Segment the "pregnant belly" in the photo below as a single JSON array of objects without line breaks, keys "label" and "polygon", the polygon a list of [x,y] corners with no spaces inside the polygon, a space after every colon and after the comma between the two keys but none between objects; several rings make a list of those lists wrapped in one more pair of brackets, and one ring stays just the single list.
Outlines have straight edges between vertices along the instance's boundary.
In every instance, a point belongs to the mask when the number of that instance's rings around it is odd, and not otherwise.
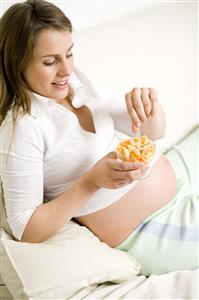
[{"label": "pregnant belly", "polygon": [[81,217],[75,218],[79,223],[87,227],[96,235],[100,238],[100,240],[105,242],[112,247],[119,245],[122,241],[126,239],[131,232],[145,219],[151,214],[168,203],[175,195],[177,191],[177,186],[176,177],[173,169],[165,156],[161,156],[157,163],[152,167],[150,176],[139,182],[126,194],[116,202],[109,206],[96,212]]}]

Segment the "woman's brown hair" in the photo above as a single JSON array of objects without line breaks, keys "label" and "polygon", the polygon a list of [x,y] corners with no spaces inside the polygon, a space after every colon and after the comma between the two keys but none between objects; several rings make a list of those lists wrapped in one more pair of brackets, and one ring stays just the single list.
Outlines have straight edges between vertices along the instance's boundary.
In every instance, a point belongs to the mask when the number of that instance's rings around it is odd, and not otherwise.
[{"label": "woman's brown hair", "polygon": [[[29,92],[23,77],[23,70],[31,58],[36,34],[45,29],[67,30],[72,32],[72,25],[70,21],[60,9],[53,4],[43,0],[28,0],[24,2],[12,5],[3,15],[0,20],[0,127],[6,116],[8,111],[12,108],[13,123],[15,123],[20,111],[23,115],[30,114],[31,106],[31,102]],[[69,88],[69,95],[73,94],[72,93]]]}]

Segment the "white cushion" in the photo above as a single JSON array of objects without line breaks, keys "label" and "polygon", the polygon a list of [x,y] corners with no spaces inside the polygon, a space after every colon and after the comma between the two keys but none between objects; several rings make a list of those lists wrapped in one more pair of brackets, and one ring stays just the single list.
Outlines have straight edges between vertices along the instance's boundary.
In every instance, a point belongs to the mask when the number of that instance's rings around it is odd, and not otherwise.
[{"label": "white cushion", "polygon": [[135,274],[139,274],[140,265],[126,253],[122,251],[114,249],[101,242],[96,236],[85,227],[81,226],[71,220],[65,227],[52,237],[41,243],[26,243],[15,241],[1,228],[1,244],[0,246],[2,265],[1,275],[8,288],[15,299],[54,299],[71,299],[72,295],[82,288],[95,284],[109,281],[119,283],[134,278]]}]

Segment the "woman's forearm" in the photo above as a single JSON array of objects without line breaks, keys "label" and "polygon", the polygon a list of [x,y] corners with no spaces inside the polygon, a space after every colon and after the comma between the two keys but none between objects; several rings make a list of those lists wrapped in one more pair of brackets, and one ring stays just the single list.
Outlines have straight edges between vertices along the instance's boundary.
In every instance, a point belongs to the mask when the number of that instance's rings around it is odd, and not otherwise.
[{"label": "woman's forearm", "polygon": [[155,116],[153,117],[150,116],[141,126],[141,132],[146,135],[152,140],[157,140],[162,138],[163,136],[164,138],[166,127],[166,121],[164,112],[160,104],[158,104],[157,112]]},{"label": "woman's forearm", "polygon": [[92,194],[96,192],[98,188],[90,184],[87,179],[86,174],[77,180],[73,186],[63,193],[58,197],[38,207],[33,214],[27,224],[24,231],[21,241],[24,242],[36,243],[41,242],[49,238],[68,222],[72,219],[72,218],[82,207]]}]

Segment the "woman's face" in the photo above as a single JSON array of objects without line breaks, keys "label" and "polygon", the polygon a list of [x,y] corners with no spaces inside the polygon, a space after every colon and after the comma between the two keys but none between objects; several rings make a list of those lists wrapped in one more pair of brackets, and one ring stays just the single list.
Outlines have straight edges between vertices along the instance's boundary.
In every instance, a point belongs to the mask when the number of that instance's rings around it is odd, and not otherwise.
[{"label": "woman's face", "polygon": [[25,79],[29,89],[34,92],[41,95],[58,101],[63,99],[67,96],[68,92],[68,80],[73,70],[73,66],[72,47],[73,46],[71,34],[69,31],[63,30],[58,31],[51,29],[41,31],[41,32],[36,35],[34,43],[33,54],[23,73]]}]

